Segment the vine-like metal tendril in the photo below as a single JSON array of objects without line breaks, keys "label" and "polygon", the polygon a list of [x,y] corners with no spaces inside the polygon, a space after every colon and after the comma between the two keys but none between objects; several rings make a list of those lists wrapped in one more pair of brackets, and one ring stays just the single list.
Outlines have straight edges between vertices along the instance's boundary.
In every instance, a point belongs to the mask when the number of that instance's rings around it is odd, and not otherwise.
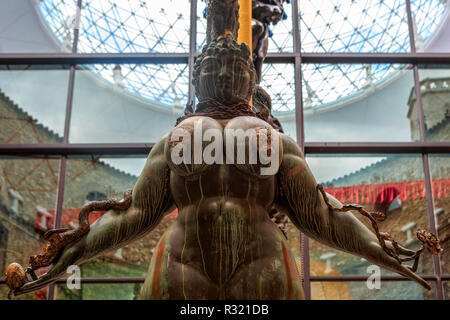
[{"label": "vine-like metal tendril", "polygon": [[[345,204],[340,208],[334,206],[330,203],[327,195],[322,185],[318,183],[317,188],[321,193],[328,208],[333,211],[338,212],[347,212],[351,210],[357,211],[370,220],[376,236],[383,250],[390,256],[395,259],[401,264],[408,261],[414,260],[413,266],[409,267],[413,272],[417,271],[420,256],[426,247],[431,254],[439,254],[442,250],[439,243],[439,239],[433,234],[422,229],[417,229],[416,235],[421,244],[422,247],[406,258],[400,258],[400,252],[404,251],[399,247],[398,243],[394,240],[390,234],[380,232],[378,226],[377,221],[381,222],[386,219],[386,214],[382,212],[369,212],[364,209],[364,207],[358,204]],[[390,241],[392,243],[393,249],[386,246],[386,241]]]}]

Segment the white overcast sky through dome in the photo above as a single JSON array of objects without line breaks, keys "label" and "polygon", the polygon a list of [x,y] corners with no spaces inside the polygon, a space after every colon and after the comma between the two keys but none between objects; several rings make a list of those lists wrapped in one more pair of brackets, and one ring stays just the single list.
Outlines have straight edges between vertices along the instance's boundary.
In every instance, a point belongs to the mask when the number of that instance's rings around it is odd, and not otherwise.
[{"label": "white overcast sky through dome", "polygon": [[[79,53],[183,52],[188,53],[189,47],[190,0],[145,1],[139,0],[83,0],[80,25]],[[404,0],[299,0],[301,19],[300,23],[302,52],[409,52],[409,40]],[[188,84],[188,70],[186,65],[122,65],[124,86],[128,94],[135,95],[136,99],[146,99],[170,110],[175,101],[180,99],[183,105],[187,102]],[[366,81],[365,65],[321,65],[319,70],[313,65],[303,65],[303,96],[307,95],[305,81],[313,91],[312,107],[317,108],[337,105],[350,98],[356,98],[364,92],[363,88]],[[293,77],[293,71],[283,65],[265,65],[263,73],[263,87],[267,87],[272,97],[275,111],[284,114],[293,112],[295,105]],[[411,0],[412,9],[419,34],[424,38],[426,44],[438,30],[447,9],[445,1],[435,0]],[[39,2],[39,12],[60,44],[69,31],[65,26],[76,11],[76,1],[44,0]],[[326,181],[354,171],[380,159],[376,158],[336,158],[337,167],[325,169],[321,166],[321,173],[314,169],[321,162],[320,158],[309,158],[310,165],[319,181]],[[271,27],[274,35],[269,41],[269,52],[293,52],[292,27],[292,5],[284,3],[288,18]],[[30,97],[20,105],[45,125],[56,131],[61,131],[51,126],[54,121],[51,110],[44,110]],[[386,65],[372,65],[372,75],[375,85],[385,82],[399,74],[397,68]],[[140,159],[135,161],[111,159],[107,161],[121,169],[134,174],[139,174],[142,168]],[[206,20],[202,16],[206,3],[198,0],[197,21],[198,36],[197,41],[198,46],[204,41]],[[91,66],[94,73],[109,83],[113,83],[112,65]],[[280,91],[280,83],[286,83],[285,89]]]}]

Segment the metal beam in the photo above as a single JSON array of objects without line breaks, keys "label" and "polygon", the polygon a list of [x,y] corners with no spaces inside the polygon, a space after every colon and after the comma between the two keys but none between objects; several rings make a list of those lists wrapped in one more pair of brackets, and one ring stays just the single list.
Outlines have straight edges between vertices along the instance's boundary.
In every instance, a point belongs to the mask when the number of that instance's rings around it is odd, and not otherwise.
[{"label": "metal beam", "polygon": [[[356,281],[354,282],[362,281],[367,282],[368,276],[363,275],[359,276],[311,276],[311,281],[320,282],[339,282]],[[410,279],[403,276],[397,275],[387,275],[379,277],[381,281],[411,281]],[[423,278],[428,281],[437,281],[438,277],[431,275],[419,275]]]},{"label": "metal beam", "polygon": [[[0,65],[59,65],[82,64],[187,64],[189,61],[190,53],[127,53],[81,54],[59,53],[49,53],[47,54],[0,54]],[[450,53],[345,53],[305,53],[301,55],[302,63],[352,63],[357,64],[376,63],[393,64],[391,63],[406,64],[450,64]],[[270,53],[266,56],[265,63],[295,63],[295,53]]]},{"label": "metal beam", "polygon": [[[101,283],[105,284],[110,283],[143,283],[146,279],[143,277],[88,277],[79,279],[81,283],[90,283],[92,284]],[[368,276],[362,275],[355,275],[353,276],[310,276],[310,280],[316,282],[345,282],[349,281],[360,282],[364,282],[368,280]],[[412,281],[404,276],[397,275],[382,275],[380,278],[381,281]],[[430,281],[437,281],[438,277],[434,275],[421,275],[425,280]],[[450,274],[446,274],[439,277],[443,281],[450,281]],[[64,284],[67,282],[67,278],[61,278],[54,283],[60,284]],[[0,277],[0,285],[6,284],[5,279]]]},{"label": "metal beam", "polygon": [[[196,48],[190,48],[190,53],[109,53],[99,54],[101,53],[85,54],[57,53],[39,54],[0,54],[0,65],[60,65],[83,64],[183,64],[189,62],[190,57],[196,58],[199,52],[195,52]],[[265,63],[293,63],[295,60],[295,55],[292,53],[273,53],[266,56]]]},{"label": "metal beam", "polygon": [[0,54],[0,65],[50,65],[85,64],[187,64],[189,59],[189,53],[132,53],[128,54],[124,53],[106,54],[78,54],[50,53],[48,54]]},{"label": "metal beam", "polygon": [[351,153],[359,154],[363,154],[367,153],[372,154],[406,154],[437,153],[450,153],[450,142],[407,142],[403,143],[391,142],[382,143],[360,142],[362,143],[352,142],[347,143],[343,142],[344,143],[305,143],[305,154],[353,154]]},{"label": "metal beam", "polygon": [[[12,156],[33,155],[51,155],[55,156],[68,155],[147,155],[155,143],[128,143],[106,144],[62,144],[0,144],[0,155]],[[317,142],[309,143],[305,143],[305,154],[411,154],[434,153],[450,153],[450,142],[412,142],[398,143],[394,142],[390,143],[358,143],[354,142],[344,143],[329,143],[325,142],[321,143]]]},{"label": "metal beam", "polygon": [[29,144],[0,144],[0,155],[14,155],[18,156],[27,155],[56,155],[54,156],[63,155],[93,155],[91,154],[100,155],[136,155],[143,154],[145,155],[149,153],[154,144],[152,143],[131,143],[129,144],[41,144],[37,145]]},{"label": "metal beam", "polygon": [[190,24],[190,42],[188,61],[189,67],[188,100],[188,104],[194,103],[195,97],[195,89],[192,83],[193,78],[193,74],[194,64],[197,53],[196,43],[197,31],[197,1],[191,1]]},{"label": "metal beam", "polygon": [[368,64],[372,63],[391,64],[395,63],[398,64],[450,64],[450,53],[406,53],[402,54],[394,53],[391,54],[387,53],[317,53],[315,54],[302,54],[302,63],[338,63],[345,64],[343,63],[351,64],[349,63]]}]

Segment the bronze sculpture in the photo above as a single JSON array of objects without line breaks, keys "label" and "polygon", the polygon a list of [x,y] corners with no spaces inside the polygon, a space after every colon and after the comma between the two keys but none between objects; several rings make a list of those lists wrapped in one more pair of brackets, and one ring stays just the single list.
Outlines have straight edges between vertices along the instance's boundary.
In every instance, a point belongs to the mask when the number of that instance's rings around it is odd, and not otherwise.
[{"label": "bronze sculpture", "polygon": [[[12,265],[7,280],[16,295],[36,290],[48,285],[64,275],[70,265],[82,263],[108,250],[115,250],[150,232],[167,213],[178,207],[179,213],[176,221],[162,236],[153,255],[140,299],[303,299],[303,293],[300,278],[293,255],[284,236],[268,216],[273,208],[289,217],[296,227],[310,237],[332,247],[363,257],[367,260],[403,275],[430,289],[428,283],[401,262],[418,259],[417,253],[399,246],[387,234],[379,237],[362,224],[349,210],[363,212],[370,219],[383,219],[382,215],[359,210],[363,207],[356,205],[344,205],[326,193],[317,184],[298,145],[284,134],[277,131],[267,122],[268,116],[254,110],[248,104],[255,90],[256,74],[248,46],[236,42],[236,18],[230,22],[223,18],[211,28],[210,40],[196,61],[193,78],[199,103],[195,111],[187,114],[178,120],[176,127],[152,147],[144,168],[132,192],[121,202],[112,201],[116,208],[107,212],[91,226],[85,227],[86,232],[80,232],[78,238],[51,252],[53,266],[47,273],[32,281],[24,281],[24,274],[17,265]],[[255,132],[255,139],[242,140],[243,145],[251,148],[254,141],[260,158],[252,163],[250,152],[245,154],[244,163],[231,157],[231,163],[225,163],[225,156],[214,149],[214,157],[219,160],[210,164],[204,158],[197,162],[195,148],[185,144],[187,140],[196,140],[197,135],[209,130],[225,135],[221,141],[200,139],[201,156],[214,142],[227,150],[229,140],[226,130]],[[237,1],[211,1],[208,13],[210,19],[219,13],[218,7],[227,4],[234,15]],[[436,254],[440,252],[438,240],[423,232],[419,235],[429,250]],[[276,170],[271,174],[262,174],[262,170],[274,165]],[[82,207],[87,213],[95,207],[91,203]],[[263,162],[264,151],[269,158],[269,162]],[[175,161],[174,154],[184,161]]]}]

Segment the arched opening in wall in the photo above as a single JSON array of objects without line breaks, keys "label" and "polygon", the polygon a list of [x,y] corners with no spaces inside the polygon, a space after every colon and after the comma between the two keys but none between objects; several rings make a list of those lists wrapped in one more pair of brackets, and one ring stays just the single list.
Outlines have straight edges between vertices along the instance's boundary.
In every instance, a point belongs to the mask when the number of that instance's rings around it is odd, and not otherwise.
[{"label": "arched opening in wall", "polygon": [[386,187],[376,198],[374,209],[374,211],[386,213],[384,214],[388,215],[393,211],[401,207],[402,204],[399,190],[394,187]]}]

